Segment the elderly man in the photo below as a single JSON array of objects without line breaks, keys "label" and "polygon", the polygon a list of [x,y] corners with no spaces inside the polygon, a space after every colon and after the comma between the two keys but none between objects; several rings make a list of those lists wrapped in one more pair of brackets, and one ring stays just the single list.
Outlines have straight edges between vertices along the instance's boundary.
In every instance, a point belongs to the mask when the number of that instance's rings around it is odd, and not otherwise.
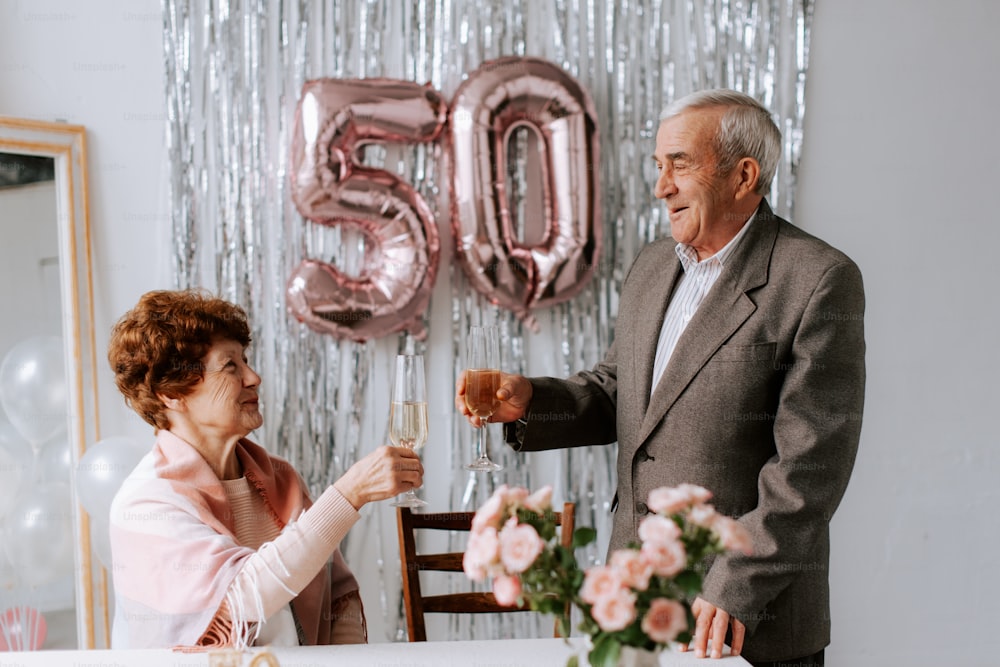
[{"label": "elderly man", "polygon": [[[506,375],[497,395],[502,404],[490,420],[506,422],[506,438],[519,452],[618,442],[617,488],[611,550],[637,539],[637,524],[649,510],[644,502],[653,488],[690,481],[712,490],[717,510],[738,518],[753,537],[753,554],[718,557],[707,572],[701,597],[692,605],[697,619],[693,645],[697,656],[721,657],[724,643],[756,665],[821,665],[830,636],[828,563],[830,519],[848,484],[859,441],[865,377],[863,324],[864,294],[860,270],[847,256],[775,215],[765,201],[780,153],[780,134],[766,109],[750,97],[726,89],[696,93],[672,103],[662,112],[654,157],[659,173],[654,194],[668,206],[672,238],[650,243],[638,254],[622,287],[615,340],[601,364],[564,380]],[[464,406],[464,378],[457,384],[456,407],[476,422]],[[574,414],[571,421],[546,418]]]}]

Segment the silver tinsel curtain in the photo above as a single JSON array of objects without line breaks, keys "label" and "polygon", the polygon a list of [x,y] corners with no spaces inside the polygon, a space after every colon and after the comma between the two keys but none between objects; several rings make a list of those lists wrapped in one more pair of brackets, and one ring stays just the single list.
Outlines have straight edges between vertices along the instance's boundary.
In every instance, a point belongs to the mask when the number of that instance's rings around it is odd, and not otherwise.
[{"label": "silver tinsel curtain", "polygon": [[[520,456],[502,446],[499,427],[490,427],[491,454],[506,470],[489,476],[467,473],[460,467],[473,456],[473,430],[452,410],[453,383],[462,369],[467,326],[488,320],[501,326],[503,369],[512,373],[564,376],[597,363],[613,338],[618,290],[639,246],[669,231],[665,209],[651,195],[656,173],[651,156],[660,110],[666,103],[693,90],[722,86],[744,90],[771,108],[784,136],[783,157],[770,200],[777,213],[791,217],[801,136],[812,0],[505,0],[325,0],[163,0],[174,275],[177,287],[202,286],[247,308],[253,328],[252,360],[264,379],[261,392],[266,425],[253,436],[272,451],[290,459],[317,493],[360,457],[384,441],[392,355],[405,350],[426,354],[432,437],[423,455],[427,473],[423,491],[432,511],[476,508],[499,483],[556,487],[556,499],[577,502],[579,524],[597,527],[601,540],[582,558],[601,561],[610,531],[610,500],[614,493],[614,446]],[[600,181],[604,236],[601,262],[592,282],[572,301],[536,314],[542,332],[530,333],[514,316],[491,305],[471,289],[453,257],[441,146],[388,146],[365,152],[365,163],[395,172],[421,192],[439,223],[442,262],[426,321],[428,340],[419,342],[404,334],[359,345],[316,333],[288,316],[283,294],[289,274],[303,258],[321,259],[350,273],[364,261],[364,238],[349,232],[309,223],[297,213],[289,197],[289,141],[299,91],[309,79],[384,77],[430,84],[450,99],[466,74],[488,60],[507,55],[541,57],[561,66],[591,92],[598,113],[601,148]],[[372,641],[403,639],[394,511],[385,503],[367,508],[342,547],[363,588]],[[548,635],[552,624],[517,614],[445,621],[431,637],[469,638]],[[511,182],[525,182],[527,147],[515,146]],[[442,580],[428,583],[442,589],[456,585]]]}]

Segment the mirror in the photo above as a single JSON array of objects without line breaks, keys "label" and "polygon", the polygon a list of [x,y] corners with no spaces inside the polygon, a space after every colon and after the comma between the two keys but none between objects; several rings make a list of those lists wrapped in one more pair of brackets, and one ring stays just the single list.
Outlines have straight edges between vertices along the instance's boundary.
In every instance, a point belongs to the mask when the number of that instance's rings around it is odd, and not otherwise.
[{"label": "mirror", "polygon": [[[4,247],[0,254],[5,277],[0,292],[0,424],[0,477],[7,487],[0,489],[0,528],[3,532],[0,554],[0,643],[12,648],[104,648],[109,645],[108,575],[92,553],[90,519],[75,500],[73,473],[87,446],[100,440],[99,428],[86,167],[85,130],[82,126],[0,117],[0,229]],[[44,623],[49,641],[35,642]],[[66,554],[63,559],[52,560],[52,553]]]}]

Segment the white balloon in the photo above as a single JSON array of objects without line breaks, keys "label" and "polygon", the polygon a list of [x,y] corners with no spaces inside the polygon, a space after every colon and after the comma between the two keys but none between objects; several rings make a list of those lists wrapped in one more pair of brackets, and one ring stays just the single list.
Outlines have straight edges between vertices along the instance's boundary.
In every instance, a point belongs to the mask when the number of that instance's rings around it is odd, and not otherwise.
[{"label": "white balloon", "polygon": [[72,460],[69,440],[63,433],[47,441],[41,446],[38,459],[38,476],[42,482],[58,482],[69,483],[72,466]]},{"label": "white balloon", "polygon": [[22,436],[36,446],[65,430],[67,426],[67,391],[63,343],[59,336],[37,336],[21,341],[8,352],[0,366],[0,400],[11,422]]},{"label": "white balloon", "polygon": [[68,484],[45,484],[27,489],[19,496],[4,522],[3,547],[21,581],[28,585],[35,586],[48,583],[63,575],[73,573],[73,532]]},{"label": "white balloon", "polygon": [[0,414],[0,517],[4,517],[13,505],[19,492],[29,481],[32,477],[34,460],[34,455],[31,446],[6,419],[4,415]]},{"label": "white balloon", "polygon": [[3,490],[0,494],[0,519],[4,516],[12,506],[20,487],[22,474],[13,455],[0,444],[0,486]]},{"label": "white balloon", "polygon": [[88,447],[78,463],[76,471],[77,493],[80,503],[91,516],[107,522],[112,501],[124,480],[148,451],[133,440],[125,437],[111,437],[99,441]]},{"label": "white balloon", "polygon": [[112,555],[110,542],[109,525],[109,519],[95,516],[91,516],[90,524],[90,536],[92,549],[98,561],[108,570],[112,570]]},{"label": "white balloon", "polygon": [[12,591],[18,584],[18,576],[4,550],[0,549],[0,598],[2,598],[2,593],[6,591]]}]

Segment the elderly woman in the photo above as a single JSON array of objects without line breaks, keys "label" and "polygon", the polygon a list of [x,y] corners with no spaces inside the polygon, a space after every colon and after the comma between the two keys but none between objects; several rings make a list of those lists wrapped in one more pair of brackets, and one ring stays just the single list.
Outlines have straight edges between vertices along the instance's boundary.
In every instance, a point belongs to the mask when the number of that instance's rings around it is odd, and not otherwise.
[{"label": "elderly woman", "polygon": [[156,429],[156,443],[124,483],[111,508],[111,538],[116,604],[112,644],[117,648],[365,643],[366,633],[358,585],[337,547],[350,527],[358,520],[361,506],[421,485],[423,468],[415,452],[382,446],[356,463],[312,503],[301,479],[288,462],[271,455],[245,437],[263,424],[257,397],[261,379],[248,364],[246,353],[251,334],[242,308],[193,290],[149,292],[113,328],[108,354],[117,385],[129,406]]}]

